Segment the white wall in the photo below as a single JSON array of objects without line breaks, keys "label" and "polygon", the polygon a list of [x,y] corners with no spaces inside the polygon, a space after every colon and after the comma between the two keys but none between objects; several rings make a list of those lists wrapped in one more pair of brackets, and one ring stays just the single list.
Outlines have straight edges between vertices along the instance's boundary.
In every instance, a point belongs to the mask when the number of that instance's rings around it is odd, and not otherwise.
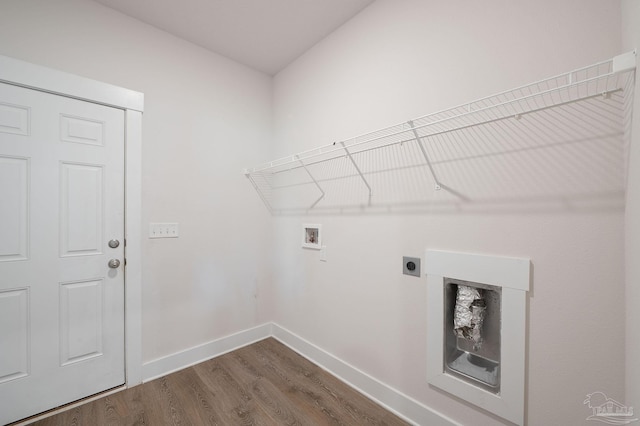
[{"label": "white wall", "polygon": [[145,93],[145,110],[143,118],[142,172],[143,176],[142,225],[145,233],[149,222],[180,222],[180,239],[143,240],[143,361],[149,361],[253,326],[270,319],[262,313],[259,300],[269,279],[270,264],[266,258],[270,220],[241,171],[243,167],[270,156],[271,122],[271,78],[160,31],[91,1],[77,0],[3,0],[0,4],[0,54],[24,60],[139,91]]},{"label": "white wall", "polygon": [[[640,303],[640,265],[637,261],[640,257],[640,87],[638,83],[638,73],[636,70],[636,94],[634,100],[634,110],[631,148],[629,157],[629,169],[625,219],[625,270],[627,319],[626,324],[626,405],[635,407],[636,411],[640,408],[640,332],[638,328],[640,321],[640,311],[638,307]],[[623,0],[622,5],[622,41],[624,49],[629,50],[640,47],[640,2],[632,0]]]},{"label": "white wall", "polygon": [[[465,424],[481,425],[500,424],[500,420],[426,385],[426,279],[401,276],[402,255],[422,256],[426,248],[442,249],[531,258],[535,272],[529,306],[528,369],[528,425],[582,424],[591,411],[582,404],[588,393],[601,390],[613,399],[624,400],[624,212],[619,203],[606,209],[561,207],[552,209],[534,204],[531,212],[516,212],[495,207],[491,213],[387,215],[335,215],[275,218],[276,260],[274,302],[276,322],[351,364],[429,406]],[[620,3],[607,0],[579,0],[516,2],[506,0],[474,1],[379,0],[274,77],[274,106],[275,155],[282,156],[370,131],[621,54]],[[305,222],[322,224],[329,261],[320,263],[318,252],[300,249],[300,225]],[[534,186],[543,178],[534,174],[525,177]]]}]

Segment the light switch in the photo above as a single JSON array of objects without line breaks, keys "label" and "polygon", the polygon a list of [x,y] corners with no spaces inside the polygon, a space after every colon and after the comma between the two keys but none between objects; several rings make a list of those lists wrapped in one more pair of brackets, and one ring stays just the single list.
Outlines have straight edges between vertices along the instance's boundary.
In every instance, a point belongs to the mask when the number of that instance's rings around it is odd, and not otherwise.
[{"label": "light switch", "polygon": [[179,235],[179,223],[150,223],[149,234],[149,238],[177,238]]}]

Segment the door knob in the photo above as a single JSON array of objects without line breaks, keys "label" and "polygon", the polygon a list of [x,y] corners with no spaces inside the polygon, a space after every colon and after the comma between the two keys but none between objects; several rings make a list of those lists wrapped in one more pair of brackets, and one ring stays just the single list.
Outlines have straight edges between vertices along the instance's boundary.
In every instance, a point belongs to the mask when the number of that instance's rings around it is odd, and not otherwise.
[{"label": "door knob", "polygon": [[119,245],[120,244],[118,240],[117,239],[113,239],[108,242],[108,246],[111,248],[117,248]]},{"label": "door knob", "polygon": [[114,269],[119,267],[120,265],[120,261],[117,259],[111,259],[108,263],[108,265],[109,267]]}]

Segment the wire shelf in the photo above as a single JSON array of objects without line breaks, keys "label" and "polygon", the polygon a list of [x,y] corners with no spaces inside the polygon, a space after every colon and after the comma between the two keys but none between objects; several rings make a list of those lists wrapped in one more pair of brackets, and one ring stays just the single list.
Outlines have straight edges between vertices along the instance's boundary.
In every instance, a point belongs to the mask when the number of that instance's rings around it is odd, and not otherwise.
[{"label": "wire shelf", "polygon": [[[462,203],[495,197],[497,191],[486,191],[493,186],[499,193],[530,197],[549,195],[549,190],[537,191],[525,177],[529,167],[539,167],[554,181],[545,183],[544,177],[533,186],[553,185],[558,195],[578,194],[624,187],[625,173],[621,164],[629,131],[636,62],[634,51],[599,63],[359,136],[288,156],[245,170],[246,175],[272,214],[356,208],[364,209],[397,205]],[[598,183],[588,182],[589,188],[581,188],[592,174],[594,168],[606,167],[609,172],[597,176]]]}]

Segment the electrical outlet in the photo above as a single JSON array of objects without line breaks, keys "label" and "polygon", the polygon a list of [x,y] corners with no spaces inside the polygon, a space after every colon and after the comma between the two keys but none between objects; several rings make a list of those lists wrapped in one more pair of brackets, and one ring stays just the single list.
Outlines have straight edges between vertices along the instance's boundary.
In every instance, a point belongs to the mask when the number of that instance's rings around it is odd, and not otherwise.
[{"label": "electrical outlet", "polygon": [[150,223],[149,234],[149,238],[177,238],[179,235],[179,227],[178,223]]},{"label": "electrical outlet", "polygon": [[413,276],[420,277],[420,258],[418,258],[403,256],[403,274]]}]

